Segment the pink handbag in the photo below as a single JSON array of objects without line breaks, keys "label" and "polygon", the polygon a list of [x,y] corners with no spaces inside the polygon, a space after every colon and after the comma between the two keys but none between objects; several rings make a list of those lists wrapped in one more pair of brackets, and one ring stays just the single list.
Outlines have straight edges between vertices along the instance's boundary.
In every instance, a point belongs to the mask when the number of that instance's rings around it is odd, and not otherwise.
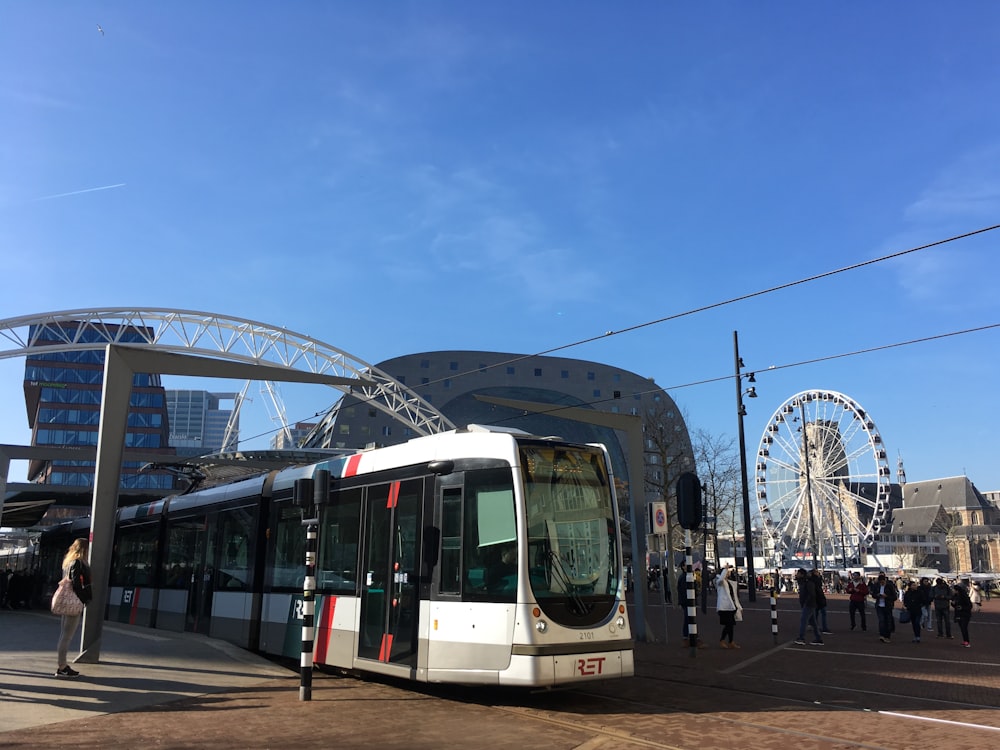
[{"label": "pink handbag", "polygon": [[76,594],[69,578],[63,578],[59,583],[57,588],[52,597],[51,604],[51,610],[53,614],[75,616],[82,614],[84,607],[83,603]]}]

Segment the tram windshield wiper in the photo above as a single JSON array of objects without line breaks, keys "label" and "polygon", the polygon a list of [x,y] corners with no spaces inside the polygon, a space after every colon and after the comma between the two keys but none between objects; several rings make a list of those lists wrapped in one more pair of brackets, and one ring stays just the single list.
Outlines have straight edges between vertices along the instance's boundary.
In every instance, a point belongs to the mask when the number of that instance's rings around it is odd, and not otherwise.
[{"label": "tram windshield wiper", "polygon": [[554,551],[550,550],[548,552],[549,559],[553,573],[553,580],[559,583],[565,591],[577,614],[584,615],[590,612],[592,605],[588,605],[579,594],[577,585],[573,583],[560,558]]}]

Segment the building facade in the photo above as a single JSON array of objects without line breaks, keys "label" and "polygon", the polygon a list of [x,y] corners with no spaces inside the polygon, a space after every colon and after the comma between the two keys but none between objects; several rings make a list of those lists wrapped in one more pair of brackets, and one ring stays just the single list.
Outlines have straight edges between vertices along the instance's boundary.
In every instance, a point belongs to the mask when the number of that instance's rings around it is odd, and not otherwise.
[{"label": "building facade", "polygon": [[932,568],[958,574],[981,574],[1000,572],[1000,510],[964,476],[906,483],[903,487],[902,507],[893,509],[889,532],[880,536],[876,551],[887,567],[910,568]]},{"label": "building facade", "polygon": [[[665,475],[695,468],[690,438],[682,416],[673,399],[652,380],[611,365],[575,359],[496,352],[449,350],[405,355],[377,363],[376,367],[416,392],[458,426],[472,424],[495,425],[517,428],[536,435],[556,435],[570,441],[606,444],[620,488],[627,487],[626,434],[613,429],[560,417],[558,407],[575,407],[635,416],[642,419],[644,434],[670,435],[673,442],[670,466],[664,466],[663,453],[651,437],[647,439],[644,467],[648,485],[642,489],[648,500],[656,496],[655,486],[667,484]],[[330,448],[363,448],[367,446],[396,444],[417,437],[413,430],[353,396],[347,394],[324,416],[305,443],[305,447]],[[494,397],[540,403],[552,407],[539,414],[483,401],[476,397]]]},{"label": "building facade", "polygon": [[[236,450],[239,440],[239,414],[233,415],[237,393],[217,393],[201,390],[165,390],[165,399],[169,420],[169,444],[176,449],[178,456],[193,456],[208,455]],[[231,419],[234,427],[226,444],[226,434]]]},{"label": "building facade", "polygon": [[[104,373],[104,349],[99,347],[88,351],[41,353],[34,349],[27,357],[25,365],[24,390],[28,424],[32,431],[31,444],[35,446],[71,447],[76,446],[97,447]],[[164,390],[159,375],[136,373],[133,379],[127,423],[121,486],[130,489],[170,489],[174,479],[168,474],[156,472],[140,472],[146,461],[129,460],[129,453],[173,455],[168,440],[169,429]],[[95,463],[91,461],[77,461],[37,459],[29,463],[27,479],[36,483],[85,488],[93,487]],[[51,339],[52,345],[88,337],[96,344],[108,342],[93,328],[77,329],[72,322],[64,322],[39,331],[40,343]],[[126,330],[122,338],[142,343],[138,330],[132,338]],[[108,330],[118,331],[120,327],[108,325]]]}]

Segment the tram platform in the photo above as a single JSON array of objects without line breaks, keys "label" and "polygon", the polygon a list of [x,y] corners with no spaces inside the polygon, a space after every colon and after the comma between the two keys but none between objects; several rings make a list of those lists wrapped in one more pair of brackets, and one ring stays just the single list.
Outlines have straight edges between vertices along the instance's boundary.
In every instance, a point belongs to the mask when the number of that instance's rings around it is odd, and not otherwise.
[{"label": "tram platform", "polygon": [[[105,623],[100,663],[76,665],[82,674],[74,680],[54,678],[59,619],[43,611],[4,611],[0,611],[0,749],[47,747],[283,748],[307,742],[312,746],[428,748],[442,747],[517,748],[543,746],[557,749],[606,746],[600,742],[581,744],[579,730],[566,722],[528,723],[477,702],[466,702],[459,691],[441,691],[389,682],[314,675],[312,701],[300,701],[298,671],[207,637]],[[651,736],[673,710],[712,720],[712,740],[745,747],[788,747],[761,740],[742,723],[721,718],[734,704],[686,697],[684,708],[676,692],[683,685],[728,689],[730,695],[764,695],[800,702],[814,698],[836,708],[808,713],[809,731],[819,735],[859,715],[845,713],[848,701],[880,699],[889,712],[907,710],[934,699],[936,723],[946,722],[952,747],[966,747],[962,739],[977,737],[962,728],[970,715],[1000,727],[1000,707],[1000,600],[987,601],[972,623],[972,649],[928,633],[921,644],[911,643],[909,626],[899,626],[893,644],[880,644],[870,607],[868,632],[849,631],[846,598],[829,596],[830,629],[825,646],[794,646],[798,623],[797,598],[787,594],[778,600],[778,638],[771,632],[771,612],[767,595],[745,605],[745,617],[735,631],[740,650],[721,649],[718,640],[718,619],[712,607],[697,617],[705,648],[693,651],[680,639],[680,608],[650,609],[648,641],[636,644],[636,679],[587,685],[586,692],[609,697],[606,725],[621,733],[647,726]],[[704,734],[688,743],[678,734],[662,747],[704,747]],[[661,706],[628,713],[614,700]],[[873,747],[909,747],[912,738],[874,742]],[[656,696],[648,695],[656,677],[670,676]],[[626,742],[608,744],[622,749],[643,746]]]}]

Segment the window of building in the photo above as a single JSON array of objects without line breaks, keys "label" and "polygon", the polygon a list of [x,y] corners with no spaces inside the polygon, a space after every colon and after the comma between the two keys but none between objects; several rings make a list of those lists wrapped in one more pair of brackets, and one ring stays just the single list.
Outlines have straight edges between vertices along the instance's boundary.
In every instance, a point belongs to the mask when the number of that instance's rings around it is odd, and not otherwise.
[{"label": "window of building", "polygon": [[449,362],[449,370],[453,371],[457,371],[459,368],[459,363],[456,361],[453,361]]},{"label": "window of building", "polygon": [[542,369],[540,368],[535,368],[534,370],[534,374],[537,378],[538,377],[542,376]]},{"label": "window of building", "polygon": [[569,371],[567,370],[561,370],[560,376],[564,379],[568,379],[569,377]]},{"label": "window of building", "polygon": [[515,375],[515,368],[512,366],[507,366],[506,369],[506,374],[509,375]]},{"label": "window of building", "polygon": [[420,368],[424,369],[428,369],[430,366],[430,360],[428,359],[421,359],[420,362]]},{"label": "window of building", "polygon": [[586,376],[588,381],[593,381],[596,379],[596,375],[595,372],[589,371],[588,371]]},{"label": "window of building", "polygon": [[599,389],[594,389],[592,393],[594,398],[600,398],[601,396],[601,390]]}]

